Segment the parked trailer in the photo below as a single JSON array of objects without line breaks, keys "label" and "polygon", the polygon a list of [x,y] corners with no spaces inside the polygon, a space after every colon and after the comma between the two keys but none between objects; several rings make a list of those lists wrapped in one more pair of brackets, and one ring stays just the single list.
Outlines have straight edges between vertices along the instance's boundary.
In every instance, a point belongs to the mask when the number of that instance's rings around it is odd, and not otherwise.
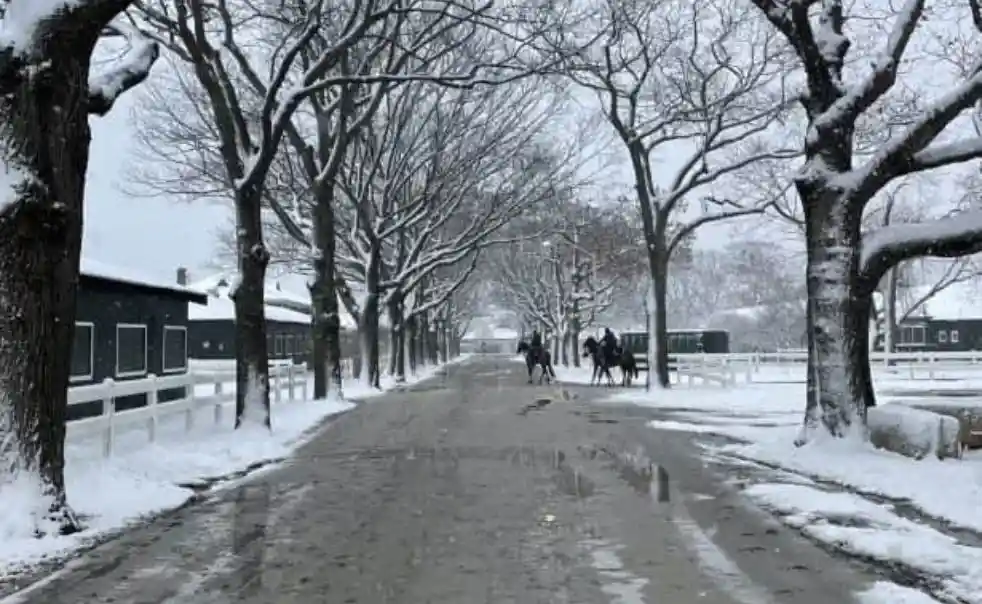
[{"label": "parked trailer", "polygon": [[[728,331],[722,330],[668,330],[668,354],[726,354],[730,352],[729,344],[730,340]],[[620,341],[623,348],[635,355],[640,370],[648,370],[648,360],[647,356],[649,336],[646,332],[625,332],[620,335]],[[676,363],[676,359],[670,357],[669,362],[671,366]]]}]

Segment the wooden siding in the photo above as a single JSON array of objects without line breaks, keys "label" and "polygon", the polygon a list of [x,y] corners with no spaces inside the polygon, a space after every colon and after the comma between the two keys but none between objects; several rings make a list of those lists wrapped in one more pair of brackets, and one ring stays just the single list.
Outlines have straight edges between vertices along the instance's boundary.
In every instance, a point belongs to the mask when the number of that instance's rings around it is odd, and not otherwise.
[{"label": "wooden siding", "polygon": [[[188,306],[190,297],[160,289],[143,288],[129,284],[99,279],[83,280],[80,284],[76,308],[76,324],[91,324],[91,373],[83,378],[76,376],[71,381],[72,386],[101,382],[108,378],[118,380],[142,378],[149,374],[161,375],[165,373],[163,366],[164,327],[187,327]],[[141,325],[146,327],[145,363],[142,371],[127,372],[123,377],[117,373],[117,327],[122,324]],[[69,420],[101,413],[101,402],[96,402],[69,407]],[[147,403],[145,394],[117,398],[115,407],[120,410],[143,406]],[[160,403],[181,398],[184,394],[181,390],[160,392]],[[187,366],[185,361],[183,369],[174,369],[166,373],[184,373]],[[123,365],[127,360],[136,365],[135,358],[122,357]]]}]

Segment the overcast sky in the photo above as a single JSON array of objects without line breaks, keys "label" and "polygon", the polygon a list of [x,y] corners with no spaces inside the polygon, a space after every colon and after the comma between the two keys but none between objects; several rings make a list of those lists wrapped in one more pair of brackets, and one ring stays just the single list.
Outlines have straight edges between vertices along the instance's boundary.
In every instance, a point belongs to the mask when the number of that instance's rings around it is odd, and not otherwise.
[{"label": "overcast sky", "polygon": [[92,139],[89,170],[87,175],[84,226],[83,253],[94,259],[123,267],[139,268],[158,276],[173,276],[178,265],[196,268],[206,265],[213,254],[216,228],[229,216],[229,208],[209,203],[187,204],[160,198],[131,198],[121,191],[119,185],[127,176],[127,160],[137,142],[130,124],[130,115],[139,96],[132,94],[122,96],[119,104],[107,117],[91,117]]},{"label": "overcast sky", "polygon": [[[121,190],[134,149],[139,143],[134,134],[131,115],[141,101],[139,91],[122,96],[118,105],[107,117],[92,117],[92,144],[86,192],[83,253],[90,258],[122,267],[142,270],[149,276],[173,279],[178,265],[191,268],[192,278],[200,278],[213,271],[208,266],[214,255],[217,230],[230,219],[230,207],[212,202],[186,203],[164,198],[131,197]],[[631,191],[631,173],[624,155],[614,150],[614,155],[622,160],[619,166],[610,166],[599,179],[615,185],[618,190]],[[720,247],[730,240],[730,226],[714,226],[700,231],[699,246]],[[670,160],[658,166],[662,177],[672,175]]]}]

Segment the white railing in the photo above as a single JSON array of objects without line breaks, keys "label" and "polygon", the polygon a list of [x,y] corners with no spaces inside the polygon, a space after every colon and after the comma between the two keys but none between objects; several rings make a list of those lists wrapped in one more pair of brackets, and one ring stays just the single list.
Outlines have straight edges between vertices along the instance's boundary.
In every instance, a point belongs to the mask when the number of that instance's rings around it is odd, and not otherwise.
[{"label": "white railing", "polygon": [[[222,424],[225,406],[234,401],[234,385],[236,377],[234,369],[221,371],[193,370],[185,374],[160,376],[150,375],[144,379],[116,381],[108,378],[101,383],[70,388],[68,394],[69,406],[101,401],[102,414],[67,422],[67,434],[69,438],[101,437],[103,455],[109,458],[113,453],[117,429],[144,424],[149,442],[156,442],[159,421],[165,416],[184,414],[186,432],[194,428],[199,410],[211,408],[214,424]],[[270,363],[270,395],[273,402],[304,400],[308,398],[309,373],[305,364]],[[114,402],[120,397],[146,394],[146,404],[140,407],[117,411]],[[184,396],[178,399],[159,402],[160,391],[184,389]],[[196,386],[211,385],[211,391],[206,394],[196,393]],[[226,392],[226,384],[232,387]]]},{"label": "white railing", "polygon": [[[670,355],[678,382],[691,384],[700,382],[726,385],[735,383],[740,375],[748,382],[754,381],[754,376],[766,368],[804,369],[807,362],[807,350],[788,350],[768,353],[676,354]],[[982,351],[948,352],[903,352],[890,353],[876,352],[869,353],[873,368],[906,375],[911,378],[935,379],[945,372],[960,371],[982,371]]]}]

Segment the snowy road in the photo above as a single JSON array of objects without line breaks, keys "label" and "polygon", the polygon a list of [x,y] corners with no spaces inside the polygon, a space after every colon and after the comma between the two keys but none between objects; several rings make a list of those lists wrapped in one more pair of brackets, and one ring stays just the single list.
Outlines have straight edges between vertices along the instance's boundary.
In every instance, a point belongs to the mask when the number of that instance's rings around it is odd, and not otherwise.
[{"label": "snowy road", "polygon": [[432,380],[373,399],[336,421],[286,466],[219,493],[94,550],[47,581],[0,602],[171,604],[247,603],[470,604],[604,603],[629,604],[808,604],[847,603],[873,580],[845,562],[836,560],[750,507],[703,463],[686,439],[645,428],[645,410],[589,404],[597,388],[526,386],[519,364],[490,358],[452,366]]}]

